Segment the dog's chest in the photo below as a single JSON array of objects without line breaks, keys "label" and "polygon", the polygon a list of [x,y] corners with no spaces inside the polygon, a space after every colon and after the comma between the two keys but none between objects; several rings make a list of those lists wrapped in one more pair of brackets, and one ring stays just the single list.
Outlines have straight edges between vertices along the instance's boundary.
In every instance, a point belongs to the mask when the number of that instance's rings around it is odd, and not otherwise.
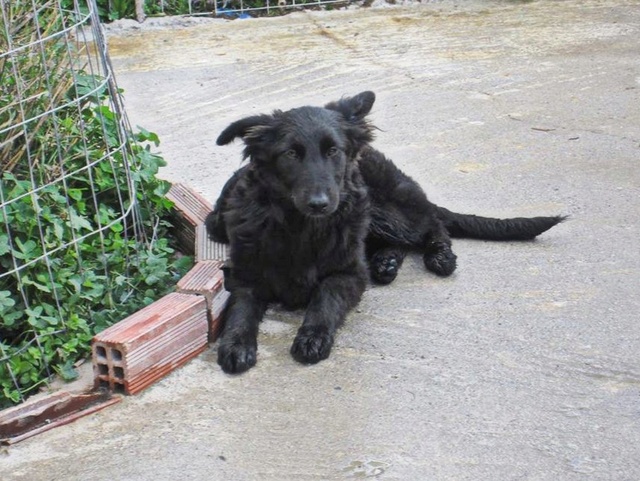
[{"label": "dog's chest", "polygon": [[263,232],[260,250],[260,258],[263,269],[262,277],[266,287],[281,301],[292,306],[306,304],[312,291],[324,277],[342,269],[343,254],[354,248],[335,225],[326,225],[306,226],[300,230],[292,230],[284,226],[271,225]]},{"label": "dog's chest", "polygon": [[306,226],[302,229],[296,230],[282,226],[274,225],[266,230],[262,239],[261,254],[263,264],[282,273],[286,273],[287,277],[310,276],[309,271],[318,272],[332,267],[331,253],[339,249],[348,248],[335,226],[327,225],[320,227]]}]

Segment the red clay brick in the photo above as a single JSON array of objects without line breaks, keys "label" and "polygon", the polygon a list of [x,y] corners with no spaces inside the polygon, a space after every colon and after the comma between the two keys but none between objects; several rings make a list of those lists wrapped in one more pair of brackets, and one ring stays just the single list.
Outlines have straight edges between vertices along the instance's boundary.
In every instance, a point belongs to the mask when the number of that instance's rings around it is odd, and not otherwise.
[{"label": "red clay brick", "polygon": [[204,224],[196,226],[195,251],[195,255],[196,261],[219,260],[225,260],[227,257],[227,252],[226,245],[215,242],[210,240]]},{"label": "red clay brick", "polygon": [[172,221],[174,228],[174,232],[183,253],[191,255],[195,253],[196,235],[196,227],[204,223],[207,215],[212,210],[212,206],[199,194],[190,188],[181,184],[177,183],[172,185],[166,197],[173,202],[175,206],[172,217]]},{"label": "red clay brick", "polygon": [[190,294],[198,294],[204,296],[207,302],[207,306],[209,311],[209,339],[212,343],[217,337],[221,327],[221,319],[223,310],[230,294],[224,289],[224,277],[222,269],[223,261],[203,261],[198,263],[177,284],[178,292]]},{"label": "red clay brick", "polygon": [[172,293],[137,312],[95,336],[92,345],[93,362],[96,387],[106,387],[116,392],[123,392],[127,394],[136,394],[202,352],[207,347],[208,325],[207,303],[203,297],[181,293]]},{"label": "red clay brick", "polygon": [[204,223],[206,217],[212,209],[211,204],[198,193],[189,187],[179,183],[174,183],[167,194],[167,198],[173,201],[177,207],[194,226]]}]

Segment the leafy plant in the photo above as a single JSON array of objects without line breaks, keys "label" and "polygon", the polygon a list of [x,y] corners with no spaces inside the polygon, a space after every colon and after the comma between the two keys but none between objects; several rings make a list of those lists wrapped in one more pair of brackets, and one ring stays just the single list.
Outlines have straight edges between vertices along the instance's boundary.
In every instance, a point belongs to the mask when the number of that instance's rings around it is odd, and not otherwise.
[{"label": "leafy plant", "polygon": [[[75,377],[74,363],[87,354],[94,334],[167,293],[192,264],[190,257],[178,257],[169,243],[167,215],[172,204],[165,196],[170,184],[155,177],[164,160],[151,150],[159,144],[158,136],[141,128],[136,134],[125,129],[114,110],[113,98],[118,94],[106,80],[82,71],[69,43],[52,34],[40,37],[52,39],[13,55],[0,54],[0,169],[0,375],[0,408],[20,401],[57,373],[67,380]],[[0,35],[0,45],[28,43],[34,32],[61,32],[64,20],[48,1],[38,15],[38,25],[30,13],[31,2],[14,2],[10,8],[11,29]]]},{"label": "leafy plant", "polygon": [[[145,5],[145,12],[149,15],[160,14],[160,13],[168,15],[185,15],[194,12],[201,12],[206,11],[206,7],[211,4],[211,0],[168,0],[161,2],[158,0],[146,0]],[[191,10],[189,4],[190,1],[191,1]],[[209,7],[209,11],[213,10]]]},{"label": "leafy plant", "polygon": [[[230,18],[238,17],[236,11],[249,9],[254,10],[251,15],[262,16],[278,16],[294,9],[301,8],[307,5],[314,7],[318,6],[318,0],[296,0],[294,4],[293,0],[287,0],[286,5],[280,6],[277,1],[256,0],[149,0],[144,0],[144,11],[147,16],[168,15],[185,15],[193,13],[204,13],[216,11],[216,4],[221,14]],[[108,22],[124,18],[135,18],[135,4],[133,0],[96,0],[97,12],[101,21]],[[321,7],[330,10],[336,7],[348,4],[350,0],[338,1],[334,4],[327,4]],[[60,0],[63,8],[72,11],[74,7],[74,0]],[[80,11],[87,11],[87,0],[79,0]],[[229,14],[228,11],[234,11],[234,14]]]},{"label": "leafy plant", "polygon": [[[132,18],[135,14],[135,3],[131,0],[111,0],[105,3],[107,3],[108,20],[117,20],[123,18]],[[103,4],[106,2],[102,2]]]}]

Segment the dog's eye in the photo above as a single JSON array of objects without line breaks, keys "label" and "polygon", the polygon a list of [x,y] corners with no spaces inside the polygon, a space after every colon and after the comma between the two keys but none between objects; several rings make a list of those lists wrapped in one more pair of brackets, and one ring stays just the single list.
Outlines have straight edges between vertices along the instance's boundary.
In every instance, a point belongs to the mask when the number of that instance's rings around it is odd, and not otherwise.
[{"label": "dog's eye", "polygon": [[332,157],[336,156],[339,152],[338,148],[334,146],[328,149],[326,153],[327,157]]},{"label": "dog's eye", "polygon": [[285,154],[286,156],[294,160],[299,158],[298,152],[294,149],[289,149]]}]

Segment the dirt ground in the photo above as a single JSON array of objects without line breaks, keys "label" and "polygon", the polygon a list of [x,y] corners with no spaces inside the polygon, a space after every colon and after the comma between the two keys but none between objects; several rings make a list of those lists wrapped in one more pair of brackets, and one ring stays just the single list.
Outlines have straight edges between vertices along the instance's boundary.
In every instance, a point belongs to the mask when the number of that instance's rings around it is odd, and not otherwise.
[{"label": "dirt ground", "polygon": [[307,104],[319,104],[369,89],[378,95],[371,119],[379,129],[376,145],[426,188],[433,201],[454,210],[494,216],[571,215],[571,219],[530,243],[453,242],[460,268],[452,278],[440,279],[425,272],[418,255],[410,257],[396,282],[387,288],[371,287],[338,335],[331,359],[312,367],[295,364],[287,352],[302,314],[270,310],[260,332],[258,365],[243,376],[225,376],[215,363],[216,346],[145,392],[108,409],[0,452],[0,480],[262,480],[285,481],[377,478],[402,481],[447,480],[594,480],[637,481],[640,477],[640,328],[637,321],[640,310],[640,173],[640,2],[631,0],[445,1],[412,5],[296,13],[285,17],[231,21],[203,19],[152,20],[142,26],[126,21],[108,27],[109,49],[131,122],[158,133],[168,165],[161,176],[190,185],[212,202],[240,160],[241,146],[217,147],[214,139],[227,124],[244,116]]}]

